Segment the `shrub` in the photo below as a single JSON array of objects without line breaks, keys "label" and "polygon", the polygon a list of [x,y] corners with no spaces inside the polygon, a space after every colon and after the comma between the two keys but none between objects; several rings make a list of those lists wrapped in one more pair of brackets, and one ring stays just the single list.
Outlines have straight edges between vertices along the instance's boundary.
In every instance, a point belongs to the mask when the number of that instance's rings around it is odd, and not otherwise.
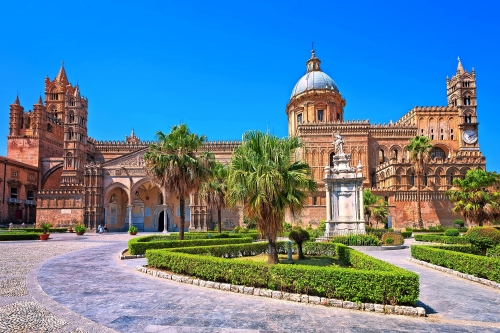
[{"label": "shrub", "polygon": [[132,225],[131,224],[128,230],[129,233],[136,233],[138,232],[138,228],[136,226]]},{"label": "shrub", "polygon": [[385,244],[388,245],[392,245],[394,243],[394,239],[389,237],[385,239]]},{"label": "shrub", "polygon": [[75,232],[78,233],[86,232],[86,228],[85,226],[81,224],[77,224],[75,227]]},{"label": "shrub", "polygon": [[447,229],[444,234],[446,236],[450,236],[455,237],[460,235],[460,234],[459,230],[455,229]]},{"label": "shrub", "polygon": [[500,245],[496,245],[498,246],[492,247],[486,250],[486,256],[494,258],[496,258],[500,259]]},{"label": "shrub", "polygon": [[134,255],[145,254],[147,249],[156,249],[171,248],[188,247],[203,246],[220,244],[247,243],[251,243],[253,238],[239,238],[219,239],[215,238],[209,239],[176,240],[165,240],[167,239],[157,240],[151,239],[151,236],[146,236],[129,240],[128,245],[128,250],[130,254]]},{"label": "shrub", "polygon": [[455,224],[460,228],[463,228],[465,225],[464,221],[460,219],[456,219],[452,222]]},{"label": "shrub", "polygon": [[490,227],[473,227],[467,231],[465,236],[473,246],[475,246],[480,249],[482,254],[486,256],[486,250],[494,246],[500,242],[500,232],[494,228]]},{"label": "shrub", "polygon": [[403,237],[404,238],[410,238],[412,235],[412,231],[402,231],[401,234]]},{"label": "shrub", "polygon": [[[13,228],[12,231],[21,232],[21,231],[25,232],[42,233],[44,229],[40,228]],[[51,233],[66,233],[68,229],[69,228],[50,228],[49,231]]]},{"label": "shrub", "polygon": [[455,270],[463,273],[468,274],[481,278],[485,278],[493,281],[500,282],[500,259],[487,257],[473,254],[451,251],[442,247],[440,249],[433,246],[417,245],[411,245],[411,253],[414,258],[428,262],[437,265]]},{"label": "shrub", "polygon": [[[384,234],[383,234],[381,239],[383,244],[386,245],[400,245],[404,244],[404,239],[402,235],[398,233],[392,232],[388,232]],[[388,239],[392,239],[392,241],[391,243],[387,242]]]},{"label": "shrub", "polygon": [[39,225],[42,230],[43,234],[46,234],[50,232],[50,229],[53,225],[49,222],[41,222],[40,225]]},{"label": "shrub", "polygon": [[284,222],[283,229],[284,232],[291,232],[292,230],[292,225],[290,223],[286,222]]},{"label": "shrub", "polygon": [[40,233],[28,232],[20,232],[12,231],[10,232],[6,232],[0,233],[0,241],[8,241],[27,240],[39,240],[40,238]]},{"label": "shrub", "polygon": [[[327,251],[336,253],[341,261],[345,262],[352,268],[344,268],[335,266],[323,267],[318,267],[299,265],[270,265],[265,263],[229,260],[222,258],[236,256],[236,248],[245,249],[252,252],[267,251],[267,242],[249,244],[229,245],[176,249],[148,250],[146,254],[149,266],[170,270],[179,274],[185,274],[208,280],[227,283],[267,288],[289,292],[321,296],[359,302],[374,302],[386,304],[414,304],[418,298],[419,288],[418,275],[356,251],[340,244],[322,243],[304,243],[304,251],[315,249],[320,252]],[[278,252],[286,252],[286,242],[278,242]],[[206,253],[216,253],[220,258],[207,256]]]},{"label": "shrub", "polygon": [[349,246],[379,246],[380,242],[379,238],[373,235],[369,234],[352,234],[348,236],[335,236],[330,239],[330,242],[334,243],[338,243]]},{"label": "shrub", "polygon": [[303,251],[302,250],[302,246],[303,242],[307,241],[311,238],[308,232],[300,227],[298,227],[298,226],[293,228],[288,237],[297,244],[298,248],[299,260],[304,259]]},{"label": "shrub", "polygon": [[419,235],[414,235],[414,237],[415,241],[430,242],[436,243],[451,244],[468,244],[470,243],[467,238],[458,236],[446,236],[434,234],[417,234]]}]

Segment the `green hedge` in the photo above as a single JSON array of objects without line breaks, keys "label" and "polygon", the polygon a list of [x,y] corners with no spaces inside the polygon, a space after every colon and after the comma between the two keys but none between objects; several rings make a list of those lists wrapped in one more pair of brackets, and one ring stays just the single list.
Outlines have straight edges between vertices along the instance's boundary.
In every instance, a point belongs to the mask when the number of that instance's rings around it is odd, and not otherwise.
[{"label": "green hedge", "polygon": [[[345,268],[336,266],[324,267],[307,266],[298,264],[290,265],[279,264],[275,265],[269,265],[265,263],[224,259],[246,253],[257,254],[267,252],[267,242],[247,244],[175,249],[147,250],[146,255],[149,266],[169,270],[178,274],[184,274],[212,281],[267,288],[289,292],[306,294],[340,299],[359,302],[373,302],[387,304],[413,304],[417,301],[419,293],[419,278],[417,274],[402,269],[351,249],[341,244],[315,243],[304,243],[304,253],[321,255],[334,254],[343,262],[351,267]],[[278,250],[282,252],[286,251],[287,242],[278,242]],[[215,253],[218,257],[206,255]]]},{"label": "green hedge", "polygon": [[500,283],[500,259],[487,257],[473,254],[458,252],[432,246],[418,245],[411,245],[411,253],[414,258],[436,265],[452,269],[460,272]]},{"label": "green hedge", "polygon": [[177,248],[184,247],[204,246],[211,245],[230,244],[239,243],[251,243],[253,238],[231,238],[209,239],[202,239],[180,240],[167,240],[157,241],[159,240],[142,241],[146,238],[150,238],[150,236],[146,236],[129,240],[128,245],[128,250],[131,255],[136,255],[145,254],[146,250],[149,249]]},{"label": "green hedge", "polygon": [[403,237],[403,238],[407,239],[405,238],[409,238],[411,237],[413,232],[411,231],[402,231],[401,233]]},{"label": "green hedge", "polygon": [[12,232],[4,232],[0,233],[0,241],[8,241],[27,240],[39,240],[40,238],[40,233],[36,233],[20,232],[10,231]]},{"label": "green hedge", "polygon": [[[11,230],[16,231],[20,231],[33,232],[37,232],[42,233],[43,231],[43,229],[39,228],[14,228]],[[64,233],[68,231],[68,228],[50,228],[49,233]]]},{"label": "green hedge", "polygon": [[414,235],[414,237],[415,241],[430,242],[436,243],[451,244],[469,244],[469,242],[465,237],[459,236],[449,236],[437,235],[421,234],[419,235]]}]

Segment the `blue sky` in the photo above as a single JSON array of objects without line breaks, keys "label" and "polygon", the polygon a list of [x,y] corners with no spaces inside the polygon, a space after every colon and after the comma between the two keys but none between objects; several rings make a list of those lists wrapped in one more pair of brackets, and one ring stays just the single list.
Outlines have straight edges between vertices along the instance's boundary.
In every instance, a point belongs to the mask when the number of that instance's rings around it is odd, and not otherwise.
[{"label": "blue sky", "polygon": [[305,61],[310,57],[311,41],[315,43],[316,54],[322,61],[322,69],[334,79],[347,102],[345,119],[369,119],[373,123],[395,121],[415,106],[446,105],[446,77],[455,74],[458,55],[469,72],[474,67],[477,73],[478,97],[479,141],[490,171],[500,171],[500,155],[496,154],[499,117],[497,107],[500,68],[499,5],[492,1],[477,2],[461,1],[313,1],[64,1],[5,1],[0,4],[0,110],[0,154],[5,155],[8,130],[9,107],[18,92],[24,110],[30,110],[44,89],[44,77],[55,78],[63,59],[69,80],[80,85],[81,91],[89,100],[89,135],[98,140],[123,140],[133,128],[141,140],[152,140],[157,130],[168,131],[172,125],[185,121],[193,132],[207,135],[209,140],[236,140],[247,130],[268,130],[279,136],[287,135],[286,105],[294,84],[305,73]]}]

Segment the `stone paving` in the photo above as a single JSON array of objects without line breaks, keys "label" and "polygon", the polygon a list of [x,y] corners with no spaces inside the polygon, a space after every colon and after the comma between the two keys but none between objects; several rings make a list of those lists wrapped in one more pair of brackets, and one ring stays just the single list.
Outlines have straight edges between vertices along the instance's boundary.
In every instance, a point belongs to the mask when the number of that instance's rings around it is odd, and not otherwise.
[{"label": "stone paving", "polygon": [[426,318],[416,318],[360,312],[224,292],[152,277],[135,271],[134,267],[146,259],[118,260],[118,253],[126,247],[126,241],[131,237],[126,234],[85,235],[79,238],[71,234],[55,235],[47,242],[0,242],[0,287],[4,287],[0,299],[0,332],[72,332],[76,333],[107,332],[348,332],[380,332],[384,331],[405,332],[500,332],[500,292],[496,290],[405,261],[409,250],[373,252],[369,254],[421,274],[421,305],[435,313]]}]

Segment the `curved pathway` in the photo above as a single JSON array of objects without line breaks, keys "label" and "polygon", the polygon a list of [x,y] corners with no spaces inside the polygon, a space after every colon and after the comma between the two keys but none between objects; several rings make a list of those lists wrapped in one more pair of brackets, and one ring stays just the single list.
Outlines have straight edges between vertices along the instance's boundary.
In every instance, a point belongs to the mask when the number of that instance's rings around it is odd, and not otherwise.
[{"label": "curved pathway", "polygon": [[[419,306],[423,306],[430,315],[449,319],[466,320],[498,323],[500,328],[500,290],[493,288],[448,274],[414,263],[408,261],[405,259],[411,256],[409,248],[402,250],[372,251],[361,251],[367,254],[395,265],[410,271],[416,272],[420,277],[420,287]],[[413,239],[406,239],[405,245],[411,246]]]},{"label": "curved pathway", "polygon": [[[38,250],[41,258],[25,270],[20,269],[16,274],[25,276],[26,286],[24,296],[11,296],[0,294],[0,332],[3,325],[16,325],[15,318],[25,321],[33,310],[38,316],[45,316],[46,332],[239,332],[380,332],[384,331],[407,332],[500,332],[500,326],[494,318],[475,316],[472,321],[463,320],[468,312],[455,316],[453,311],[442,311],[456,296],[438,292],[447,283],[454,288],[453,279],[458,279],[457,284],[464,287],[459,294],[473,302],[489,302],[491,312],[484,307],[479,310],[493,313],[494,306],[499,307],[499,292],[493,289],[478,284],[478,291],[467,281],[404,261],[403,256],[395,253],[369,253],[375,256],[390,256],[386,259],[398,265],[408,265],[407,269],[421,271],[422,299],[424,305],[435,309],[438,313],[427,318],[416,318],[360,312],[224,292],[152,277],[135,271],[134,267],[144,259],[118,261],[118,253],[125,248],[129,236],[124,234],[91,235],[76,239],[73,235],[54,235],[54,239],[46,243],[11,242],[7,244],[0,244],[0,284],[6,277],[1,273],[12,271],[12,262],[5,255],[21,254],[31,245],[30,251]],[[51,252],[53,247],[60,250]]]}]

